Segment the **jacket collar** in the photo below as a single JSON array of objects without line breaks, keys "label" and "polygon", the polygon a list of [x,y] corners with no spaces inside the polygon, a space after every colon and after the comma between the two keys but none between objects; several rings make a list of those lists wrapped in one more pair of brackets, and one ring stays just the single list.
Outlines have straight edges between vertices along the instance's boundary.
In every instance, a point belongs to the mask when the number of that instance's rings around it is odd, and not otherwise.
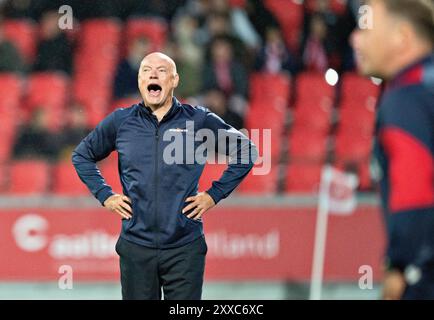
[{"label": "jacket collar", "polygon": [[434,56],[432,53],[416,61],[408,66],[404,68],[391,80],[387,86],[387,90],[400,87],[423,83],[424,81],[427,66],[433,65],[434,60]]},{"label": "jacket collar", "polygon": [[[182,105],[181,104],[176,97],[172,97],[172,106],[164,116],[162,120],[166,120],[174,116],[180,109]],[[139,103],[140,111],[150,117],[154,116],[151,108],[145,105],[143,100]]]}]

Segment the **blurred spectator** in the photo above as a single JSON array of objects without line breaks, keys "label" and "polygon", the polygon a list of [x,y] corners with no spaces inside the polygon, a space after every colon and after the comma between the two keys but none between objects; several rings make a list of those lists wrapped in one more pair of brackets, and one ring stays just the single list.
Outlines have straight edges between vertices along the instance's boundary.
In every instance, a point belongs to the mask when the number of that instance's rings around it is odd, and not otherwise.
[{"label": "blurred spectator", "polygon": [[[347,22],[344,17],[335,13],[331,7],[330,0],[314,0],[310,2],[311,5],[305,7],[302,39],[301,44],[303,59],[314,60],[318,61],[312,64],[307,63],[307,68],[310,70],[322,71],[322,62],[319,61],[323,58],[323,50],[327,58],[327,67],[331,67],[340,71],[342,64],[342,56],[344,52],[348,47],[345,42],[352,30],[351,26],[349,31]],[[319,36],[321,39],[321,47],[318,40]],[[306,49],[309,56],[305,57]]]},{"label": "blurred spectator", "polygon": [[211,44],[211,60],[206,63],[204,67],[202,80],[203,82],[202,91],[207,91],[213,89],[221,90],[230,100],[230,108],[234,111],[243,114],[246,106],[245,102],[248,92],[248,75],[244,66],[235,59],[233,53],[233,49],[229,41],[224,37],[216,37]]},{"label": "blurred spectator", "polygon": [[15,159],[32,158],[40,158],[53,161],[57,159],[57,153],[59,145],[59,140],[57,135],[49,131],[46,111],[42,108],[38,108],[33,111],[29,124],[24,125],[19,129],[14,147],[13,155]]},{"label": "blurred spectator", "polygon": [[23,60],[19,52],[13,43],[5,38],[2,23],[0,20],[0,72],[20,72],[24,71],[24,67]]},{"label": "blurred spectator", "polygon": [[5,17],[10,18],[31,18],[35,19],[36,17],[35,6],[35,1],[29,0],[7,0],[4,5],[3,10],[2,10]]},{"label": "blurred spectator", "polygon": [[339,25],[342,35],[340,36],[342,57],[342,71],[347,71],[355,69],[355,60],[354,56],[353,49],[350,44],[350,37],[352,32],[357,26],[357,22],[359,15],[359,9],[361,5],[362,1],[360,0],[348,0],[347,2],[345,14],[341,17]]},{"label": "blurred spectator", "polygon": [[260,43],[260,37],[257,33],[254,27],[248,17],[247,14],[243,8],[231,8],[228,0],[210,0],[210,15],[214,14],[222,16],[226,16],[227,23],[229,31],[227,34],[232,34],[238,38],[242,41],[244,45],[252,49],[259,47]]},{"label": "blurred spectator", "polygon": [[279,23],[271,11],[269,11],[265,5],[263,0],[246,0],[246,13],[249,20],[252,24],[256,31],[263,40],[266,36],[266,31],[268,27],[276,27],[280,28]]},{"label": "blurred spectator", "polygon": [[157,0],[145,0],[147,1],[139,0],[117,0],[121,7],[125,7],[126,3],[130,5],[130,9],[127,13],[131,16],[141,15],[152,16],[157,16],[163,18],[170,23],[178,8],[185,4],[186,0],[163,0],[165,1]]},{"label": "blurred spectator", "polygon": [[69,160],[71,157],[72,151],[91,130],[88,126],[87,121],[86,113],[84,107],[78,103],[74,103],[68,108],[67,112],[67,123],[64,129],[60,132],[60,136],[59,140],[60,144],[59,156],[60,160]]},{"label": "blurred spectator", "polygon": [[204,105],[224,120],[224,121],[238,130],[244,128],[244,121],[242,117],[238,114],[228,109],[228,102],[226,97],[224,93],[218,90],[210,90],[205,94],[205,98]]},{"label": "blurred spectator", "polygon": [[325,23],[324,19],[321,15],[317,14],[311,17],[310,22],[309,34],[306,41],[305,45],[303,49],[303,60],[304,66],[307,71],[322,72],[326,71],[329,65],[328,56],[326,47],[327,27]]},{"label": "blurred spectator", "polygon": [[173,58],[177,65],[178,72],[182,77],[182,78],[176,90],[176,95],[181,98],[187,98],[192,96],[198,94],[201,84],[201,75],[204,56],[203,47],[199,45],[197,37],[198,21],[193,16],[180,14],[173,21],[173,28],[174,42],[169,43],[167,47],[171,47],[170,50],[167,54]]},{"label": "blurred spectator", "polygon": [[232,33],[230,17],[228,13],[211,12],[208,17],[206,21],[205,28],[202,34],[202,40],[205,47],[206,45],[206,55],[208,59],[211,54],[211,46],[214,39],[218,37],[224,37],[230,42],[233,52],[234,56],[242,58],[243,64],[249,67],[251,58],[244,44],[239,37]]},{"label": "blurred spectator", "polygon": [[34,64],[34,71],[63,71],[70,74],[72,70],[72,48],[66,35],[58,26],[58,20],[59,16],[57,11],[49,11],[43,14],[40,24],[41,30],[41,40],[38,46],[36,60]]},{"label": "blurred spectator", "polygon": [[284,71],[288,72],[293,75],[298,71],[298,62],[296,57],[291,54],[287,48],[283,38],[281,32],[278,28],[274,27],[268,27],[266,35],[265,44],[258,54],[256,61],[256,69],[259,71],[263,71],[271,73],[278,73]]},{"label": "blurred spectator", "polygon": [[138,71],[142,60],[151,50],[152,45],[148,38],[138,37],[131,42],[128,49],[127,57],[122,60],[118,65],[114,81],[114,97],[118,99],[129,97],[139,97],[139,94],[137,81]]}]

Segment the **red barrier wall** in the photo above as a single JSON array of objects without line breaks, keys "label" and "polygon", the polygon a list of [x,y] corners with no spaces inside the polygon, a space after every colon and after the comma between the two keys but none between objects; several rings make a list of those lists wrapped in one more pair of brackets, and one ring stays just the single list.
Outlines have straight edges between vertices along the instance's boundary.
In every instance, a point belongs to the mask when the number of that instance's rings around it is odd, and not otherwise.
[{"label": "red barrier wall", "polygon": [[[74,272],[74,280],[119,280],[118,261],[114,248],[120,228],[120,222],[118,217],[101,208],[72,210],[35,208],[22,210],[0,210],[0,247],[1,253],[0,280],[54,280],[59,278],[58,270],[61,265],[70,265]],[[315,209],[223,207],[217,207],[206,214],[205,221],[206,236],[209,249],[207,259],[206,280],[274,280],[307,281],[310,277],[316,215]],[[381,278],[381,257],[384,246],[384,237],[381,216],[375,206],[360,206],[352,216],[330,216],[325,264],[325,280],[346,280],[353,281],[359,278],[359,267],[365,264],[372,267],[375,281]]]}]

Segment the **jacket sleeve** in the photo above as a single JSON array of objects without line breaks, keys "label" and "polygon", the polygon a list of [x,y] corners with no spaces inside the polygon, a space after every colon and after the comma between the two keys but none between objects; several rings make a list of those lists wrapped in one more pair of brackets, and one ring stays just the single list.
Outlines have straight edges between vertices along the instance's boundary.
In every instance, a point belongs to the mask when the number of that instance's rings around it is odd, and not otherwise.
[{"label": "jacket sleeve", "polygon": [[115,149],[116,132],[115,123],[115,114],[113,112],[98,124],[96,128],[86,137],[80,143],[73,152],[72,157],[72,161],[79,177],[86,185],[91,192],[100,202],[103,206],[105,200],[110,196],[114,194],[111,187],[107,185],[98,168],[96,163],[105,158]]},{"label": "jacket sleeve", "polygon": [[387,260],[389,268],[395,268],[403,271],[409,265],[422,265],[434,262],[434,168],[433,155],[430,149],[433,144],[432,138],[433,124],[425,105],[417,100],[402,96],[388,100],[391,104],[383,114],[384,125],[379,134],[379,140],[388,159],[388,183],[389,187],[388,200],[388,235]]},{"label": "jacket sleeve", "polygon": [[223,173],[219,180],[213,182],[211,187],[206,191],[213,199],[216,204],[222,199],[226,198],[242,181],[252,168],[258,156],[257,149],[253,142],[242,133],[226,123],[214,113],[207,111],[205,116],[204,127],[211,130],[214,135],[216,143],[215,148],[215,152],[229,156],[228,167]]}]

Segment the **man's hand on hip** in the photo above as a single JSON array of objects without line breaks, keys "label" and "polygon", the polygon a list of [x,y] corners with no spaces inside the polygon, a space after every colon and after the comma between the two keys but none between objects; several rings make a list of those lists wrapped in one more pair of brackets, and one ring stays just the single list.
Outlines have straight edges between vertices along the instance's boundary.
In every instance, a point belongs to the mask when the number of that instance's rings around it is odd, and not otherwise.
[{"label": "man's hand on hip", "polygon": [[197,195],[189,197],[184,201],[188,202],[192,202],[190,204],[185,207],[182,211],[182,213],[184,213],[194,208],[194,210],[186,216],[189,218],[196,220],[200,219],[203,214],[208,210],[214,206],[215,206],[215,202],[209,194],[205,192],[201,192],[197,194]]},{"label": "man's hand on hip", "polygon": [[126,196],[120,194],[116,194],[111,196],[104,201],[104,206],[111,211],[120,215],[122,218],[129,219],[133,216],[132,215],[131,200]]}]

